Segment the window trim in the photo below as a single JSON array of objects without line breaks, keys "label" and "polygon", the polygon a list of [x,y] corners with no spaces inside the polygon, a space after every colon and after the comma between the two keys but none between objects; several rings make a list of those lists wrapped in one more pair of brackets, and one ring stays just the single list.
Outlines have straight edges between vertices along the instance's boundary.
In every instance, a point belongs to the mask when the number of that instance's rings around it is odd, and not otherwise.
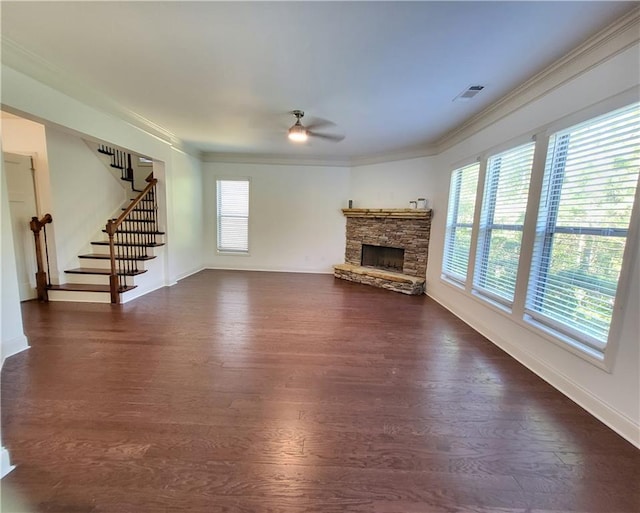
[{"label": "window trim", "polygon": [[[522,271],[521,271],[524,237],[527,219],[530,215],[528,207],[531,202],[531,188],[538,147],[535,137],[531,137],[524,141],[515,142],[510,145],[504,145],[499,151],[495,150],[484,155],[482,159],[484,163],[483,190],[477,192],[477,198],[480,202],[477,218],[478,222],[473,267],[473,279],[470,286],[474,294],[496,304],[510,312],[514,309],[518,292],[518,284],[521,279]],[[532,163],[529,172],[529,181],[527,189],[527,204],[525,205],[524,218],[521,225],[497,224],[493,222],[495,214],[496,200],[499,185],[500,173],[490,177],[494,183],[486,183],[491,170],[489,163],[493,157],[501,156],[512,150],[518,150],[533,143]],[[506,230],[520,233],[520,245],[513,296],[511,301],[497,294],[480,283],[480,277],[476,277],[476,269],[480,269],[484,265],[488,265],[491,234],[493,230]],[[483,223],[482,214],[485,203],[491,204],[490,215],[490,221]]]},{"label": "window trim", "polygon": [[[519,142],[533,139],[537,141],[531,175],[529,191],[529,203],[525,218],[513,307],[509,310],[487,298],[476,294],[472,288],[475,265],[469,266],[466,282],[459,284],[441,273],[440,282],[452,290],[460,293],[517,325],[606,372],[611,372],[622,334],[622,318],[631,290],[630,280],[634,262],[640,258],[640,182],[637,187],[628,232],[611,320],[608,339],[604,350],[598,351],[575,339],[527,317],[524,310],[526,300],[539,206],[549,139],[550,135],[637,102],[640,88],[635,87],[528,131],[521,136],[493,146],[476,154],[481,166],[477,186],[476,210],[471,243],[470,261],[476,261],[475,251],[479,220],[488,156],[513,146]],[[472,162],[470,158],[450,166],[451,172]]]},{"label": "window trim", "polygon": [[[629,237],[631,226],[638,214],[638,191],[640,184],[640,178],[637,182],[628,226],[624,229],[612,229],[600,227],[592,228],[585,228],[578,225],[565,225],[557,226],[558,216],[562,203],[559,196],[549,204],[548,210],[544,213],[538,208],[540,218],[537,223],[535,237],[538,236],[540,223],[544,224],[544,240],[542,252],[551,251],[552,245],[548,243],[557,233],[582,234],[610,237],[624,237],[626,242],[614,295],[614,305],[612,305],[606,340],[603,341],[586,332],[554,319],[549,315],[536,310],[534,306],[530,306],[537,298],[538,284],[545,279],[540,277],[542,270],[535,271],[534,266],[543,266],[546,259],[542,256],[534,260],[535,254],[531,253],[530,280],[534,277],[536,290],[526,290],[524,317],[525,321],[544,327],[549,331],[556,333],[565,338],[570,338],[586,349],[599,352],[604,358],[608,347],[612,341],[611,332],[614,327],[615,304],[619,301],[622,287],[628,281],[622,274],[625,262],[629,257],[629,246],[634,244],[634,239]],[[547,145],[543,180],[549,180],[551,189],[561,191],[565,172],[564,157],[559,165],[554,161],[558,152],[562,153],[562,146],[568,147],[569,135],[561,133],[601,117],[606,117],[619,110],[631,107],[637,109],[640,102],[636,100],[616,108],[609,109],[603,113],[590,116],[583,121],[575,122],[557,130],[552,135],[559,134],[561,140],[551,148]],[[554,197],[553,193],[548,193],[549,197]],[[548,158],[553,159],[551,163],[547,162]]]},{"label": "window trim", "polygon": [[[461,223],[455,222],[450,226],[457,228],[462,227],[471,229],[470,245],[467,263],[466,277],[448,272],[444,269],[446,256],[448,249],[448,241],[449,227],[448,223],[449,213],[447,208],[447,219],[445,222],[445,238],[443,250],[443,256],[441,268],[441,277],[458,286],[464,288],[473,272],[472,257],[475,253],[474,248],[475,241],[474,236],[476,229],[476,221],[478,213],[478,197],[477,193],[483,171],[483,165],[479,158],[458,166],[450,173],[449,201],[451,198],[451,186],[453,173],[478,165],[476,184],[476,196],[474,202],[474,209],[472,223]],[[457,188],[455,210],[459,211],[461,186],[462,185],[461,180]]]},{"label": "window trim", "polygon": [[[252,190],[251,178],[247,176],[215,176],[215,205],[214,209],[215,217],[214,227],[215,233],[215,242],[216,254],[220,256],[250,256],[251,252],[251,239],[252,225],[251,221],[252,201],[252,197],[251,188]],[[219,233],[218,210],[218,183],[221,181],[240,181],[248,183],[248,204],[247,227],[247,251],[230,250],[220,249],[219,246]]]}]

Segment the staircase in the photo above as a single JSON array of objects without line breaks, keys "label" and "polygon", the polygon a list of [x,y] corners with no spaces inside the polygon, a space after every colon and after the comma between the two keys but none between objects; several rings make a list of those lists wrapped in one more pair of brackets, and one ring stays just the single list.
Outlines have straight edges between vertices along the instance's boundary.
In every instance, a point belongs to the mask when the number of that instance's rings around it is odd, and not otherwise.
[{"label": "staircase", "polygon": [[132,197],[129,204],[122,207],[120,216],[108,220],[102,232],[106,236],[101,240],[91,241],[92,252],[78,255],[80,267],[64,270],[65,283],[48,285],[48,299],[55,301],[75,301],[120,303],[123,299],[123,295],[137,287],[137,281],[147,271],[151,261],[156,258],[155,249],[165,245],[161,238],[165,233],[159,230],[157,212],[156,181],[152,173],[147,177],[144,189],[136,189],[130,154],[101,144],[97,150],[100,154],[108,156],[110,160],[110,167],[120,171],[120,178],[131,185]]},{"label": "staircase", "polygon": [[109,166],[114,169],[119,171],[121,180],[130,182],[132,191],[141,192],[141,190],[135,188],[135,183],[134,171],[132,165],[132,157],[130,153],[104,145],[99,145],[96,151],[101,154],[110,157],[110,161]]}]

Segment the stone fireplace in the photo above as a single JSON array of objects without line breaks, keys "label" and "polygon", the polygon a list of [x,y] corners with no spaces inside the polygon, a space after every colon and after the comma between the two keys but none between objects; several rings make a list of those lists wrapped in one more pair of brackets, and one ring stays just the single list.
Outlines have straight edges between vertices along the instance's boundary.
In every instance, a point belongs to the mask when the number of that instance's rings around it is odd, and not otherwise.
[{"label": "stone fireplace", "polygon": [[334,266],[334,275],[338,278],[388,289],[407,294],[417,295],[425,293],[425,281],[430,230],[431,211],[423,209],[353,209],[342,209],[347,219],[346,238],[345,263]]}]

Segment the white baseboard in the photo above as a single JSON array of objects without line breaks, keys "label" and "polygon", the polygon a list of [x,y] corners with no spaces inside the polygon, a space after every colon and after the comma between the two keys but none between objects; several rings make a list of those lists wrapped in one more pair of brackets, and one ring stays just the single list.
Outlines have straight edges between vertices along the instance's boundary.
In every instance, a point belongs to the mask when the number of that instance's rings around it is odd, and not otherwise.
[{"label": "white baseboard", "polygon": [[24,334],[2,342],[2,347],[1,351],[2,357],[2,366],[7,358],[29,348],[29,345],[27,337]]},{"label": "white baseboard", "polygon": [[259,272],[270,272],[289,273],[312,274],[318,274],[333,275],[333,269],[329,270],[320,270],[298,269],[277,269],[261,268],[219,267],[207,266],[202,269],[205,270],[223,270],[236,271]]},{"label": "white baseboard", "polygon": [[467,318],[447,304],[434,297],[428,296],[449,311],[504,351],[516,360],[584,409],[635,446],[640,448],[640,426],[627,416],[607,404],[556,369],[552,367],[532,353],[526,351],[502,338],[488,327],[482,325],[476,320]]},{"label": "white baseboard", "polygon": [[10,458],[9,451],[4,447],[0,447],[0,479],[6,475],[16,467],[10,463]]},{"label": "white baseboard", "polygon": [[159,282],[152,285],[143,287],[139,287],[123,294],[121,294],[121,304],[127,303],[133,300],[146,295],[154,291],[165,287],[166,286],[163,282]]},{"label": "white baseboard", "polygon": [[199,267],[197,269],[183,273],[174,278],[171,284],[171,286],[176,284],[178,282],[190,276],[198,273],[206,269],[205,267]]}]

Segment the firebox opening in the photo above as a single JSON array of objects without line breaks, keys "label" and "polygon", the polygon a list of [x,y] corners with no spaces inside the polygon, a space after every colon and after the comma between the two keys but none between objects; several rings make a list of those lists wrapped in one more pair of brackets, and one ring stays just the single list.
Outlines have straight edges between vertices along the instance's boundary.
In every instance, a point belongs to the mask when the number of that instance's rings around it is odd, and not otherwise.
[{"label": "firebox opening", "polygon": [[404,258],[404,249],[391,247],[362,244],[362,250],[361,265],[370,267],[399,272],[403,272]]}]

